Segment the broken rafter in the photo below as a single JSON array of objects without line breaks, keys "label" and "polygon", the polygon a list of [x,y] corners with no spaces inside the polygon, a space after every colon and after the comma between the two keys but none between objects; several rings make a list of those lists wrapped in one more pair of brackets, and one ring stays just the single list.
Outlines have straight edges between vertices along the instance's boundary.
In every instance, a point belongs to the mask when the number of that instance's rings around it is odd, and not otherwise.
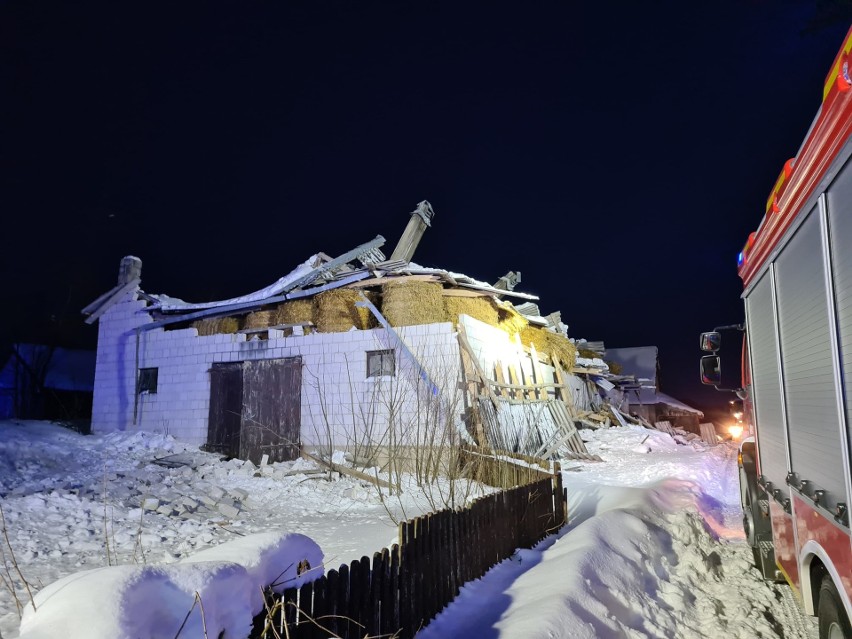
[{"label": "broken rafter", "polygon": [[393,487],[390,483],[375,476],[375,477],[363,472],[340,465],[313,455],[303,450],[300,454],[305,458],[311,460],[334,471],[357,479],[369,482],[379,487],[393,489]]},{"label": "broken rafter", "polygon": [[277,303],[309,296],[325,291],[342,287],[346,285],[367,277],[368,273],[358,273],[347,278],[324,285],[301,291],[297,291],[260,300],[216,307],[181,315],[172,315],[141,326],[139,330],[146,331],[172,324],[204,318],[211,318],[246,313],[266,305]]}]

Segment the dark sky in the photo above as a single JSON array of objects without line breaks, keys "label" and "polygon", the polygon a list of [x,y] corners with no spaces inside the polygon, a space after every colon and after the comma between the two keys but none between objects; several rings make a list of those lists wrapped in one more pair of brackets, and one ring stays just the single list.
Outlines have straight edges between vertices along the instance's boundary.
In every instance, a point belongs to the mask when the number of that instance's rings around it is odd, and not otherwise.
[{"label": "dark sky", "polygon": [[0,183],[2,223],[0,340],[58,341],[68,345],[94,345],[95,329],[84,327],[78,310],[115,283],[119,260],[128,253],[143,258],[143,288],[201,302],[238,295],[266,286],[318,250],[335,256],[382,233],[389,255],[418,200],[429,199],[437,214],[414,259],[492,282],[511,269],[522,271],[520,290],[540,295],[542,312],[561,310],[572,336],[604,341],[610,347],[658,345],[663,390],[700,406],[728,398],[697,382],[698,333],[717,324],[742,321],[736,254],[761,218],[765,200],[785,160],[794,155],[820,103],[823,80],[849,25],[845,0],[673,2],[335,2],[312,0],[295,3],[90,3],[0,2]]}]

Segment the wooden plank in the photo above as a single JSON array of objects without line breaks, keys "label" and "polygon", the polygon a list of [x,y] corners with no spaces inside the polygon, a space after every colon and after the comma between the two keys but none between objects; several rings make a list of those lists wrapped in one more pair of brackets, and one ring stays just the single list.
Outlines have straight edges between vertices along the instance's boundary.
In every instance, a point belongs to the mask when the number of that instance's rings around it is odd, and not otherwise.
[{"label": "wooden plank", "polygon": [[542,386],[544,383],[544,376],[537,350],[534,344],[530,344],[532,368],[538,399],[545,400],[549,398],[548,394]]},{"label": "wooden plank", "polygon": [[[519,370],[521,382],[525,386],[524,395],[527,400],[536,400],[536,391],[529,388],[531,382],[529,374],[524,370],[524,360],[519,357]],[[519,333],[515,333],[514,337],[514,341],[519,352],[531,353],[530,349],[524,347],[521,341]]]},{"label": "wooden plank", "polygon": [[503,371],[503,366],[501,362],[497,361],[495,365],[495,378],[497,382],[495,385],[499,390],[502,397],[506,398],[510,397],[509,393],[509,389],[505,385],[505,377]]},{"label": "wooden plank", "polygon": [[307,452],[302,449],[301,456],[314,461],[328,468],[333,471],[365,481],[369,482],[377,486],[390,489],[394,488],[392,484],[379,478],[357,470],[336,464],[322,459]]},{"label": "wooden plank", "polygon": [[358,636],[357,627],[352,622],[350,579],[349,565],[343,564],[338,568],[339,580],[337,596],[336,613],[338,616],[338,634],[343,637]]},{"label": "wooden plank", "polygon": [[576,366],[571,369],[571,373],[578,374],[595,374],[600,375],[604,373],[603,369],[586,367],[580,367]]},{"label": "wooden plank", "polygon": [[572,418],[576,418],[577,412],[576,405],[574,399],[572,390],[566,382],[564,373],[557,358],[552,356],[555,372],[556,381],[560,384],[559,389],[560,398],[566,406],[569,414]]},{"label": "wooden plank", "polygon": [[385,555],[376,551],[373,556],[371,573],[370,590],[370,604],[368,612],[369,618],[367,626],[367,634],[371,637],[377,637],[382,635],[381,610],[381,604],[383,591],[384,571],[384,565]]},{"label": "wooden plank", "polygon": [[447,297],[479,298],[486,297],[493,297],[491,293],[462,289],[447,288],[442,290],[442,296]]},{"label": "wooden plank", "polygon": [[508,368],[511,384],[508,388],[512,391],[512,395],[513,399],[523,399],[523,394],[519,391],[524,388],[518,375],[514,364],[509,364]]},{"label": "wooden plank", "polygon": [[495,408],[499,408],[498,400],[491,386],[490,382],[484,374],[480,366],[476,356],[467,338],[464,325],[460,323],[458,327],[458,340],[461,346],[468,353],[472,365],[483,386],[487,396],[494,404]]},{"label": "wooden plank", "polygon": [[390,282],[405,281],[438,282],[442,279],[434,275],[391,275],[393,276],[374,277],[361,280],[348,285],[347,288],[353,288],[357,289],[380,285]]}]

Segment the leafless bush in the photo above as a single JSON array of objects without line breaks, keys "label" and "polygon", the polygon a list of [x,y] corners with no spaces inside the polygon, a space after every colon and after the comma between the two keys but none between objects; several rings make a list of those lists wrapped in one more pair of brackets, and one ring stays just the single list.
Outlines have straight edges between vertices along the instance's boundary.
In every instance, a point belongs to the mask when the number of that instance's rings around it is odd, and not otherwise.
[{"label": "leafless bush", "polygon": [[19,617],[22,616],[24,606],[18,594],[19,585],[16,581],[20,583],[26,591],[34,612],[36,608],[33,592],[30,584],[24,576],[20,568],[9,537],[5,515],[0,504],[0,529],[4,541],[2,549],[3,572],[0,576],[4,587],[11,595],[15,603]]}]

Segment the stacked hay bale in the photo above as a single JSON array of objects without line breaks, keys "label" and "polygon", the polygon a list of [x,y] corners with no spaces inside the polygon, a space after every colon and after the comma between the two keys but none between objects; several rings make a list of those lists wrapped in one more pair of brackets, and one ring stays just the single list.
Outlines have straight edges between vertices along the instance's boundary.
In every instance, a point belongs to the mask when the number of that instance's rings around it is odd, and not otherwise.
[{"label": "stacked hay bale", "polygon": [[336,289],[320,293],[315,296],[314,321],[319,332],[344,332],[355,328],[363,330],[375,327],[377,324],[369,309],[356,307],[355,303],[362,299],[362,292],[352,289]]},{"label": "stacked hay bale", "polygon": [[563,335],[541,328],[529,326],[520,332],[520,337],[523,344],[527,345],[532,344],[539,353],[550,355],[556,359],[564,370],[569,371],[576,365],[577,347]]},{"label": "stacked hay bale", "polygon": [[207,336],[217,334],[235,334],[240,328],[240,320],[235,317],[223,317],[219,318],[205,318],[191,322],[191,326],[197,330],[199,336]]},{"label": "stacked hay bale", "polygon": [[467,297],[445,296],[443,299],[446,320],[456,325],[460,315],[465,314],[494,327],[499,327],[499,321],[498,310],[494,303],[492,298],[487,296],[479,297]]},{"label": "stacked hay bale", "polygon": [[[305,322],[310,322],[315,324],[315,304],[313,298],[300,298],[302,299],[289,300],[278,305],[274,311],[273,321],[273,325],[292,324],[299,324]],[[306,326],[303,333],[310,334],[312,329]]]},{"label": "stacked hay bale", "polygon": [[382,284],[382,314],[393,327],[438,323],[446,321],[442,292],[443,287],[441,283],[401,279]]},{"label": "stacked hay bale", "polygon": [[267,328],[271,325],[273,325],[272,320],[273,312],[269,310],[261,310],[250,313],[246,316],[243,328],[247,330],[256,329]]}]

